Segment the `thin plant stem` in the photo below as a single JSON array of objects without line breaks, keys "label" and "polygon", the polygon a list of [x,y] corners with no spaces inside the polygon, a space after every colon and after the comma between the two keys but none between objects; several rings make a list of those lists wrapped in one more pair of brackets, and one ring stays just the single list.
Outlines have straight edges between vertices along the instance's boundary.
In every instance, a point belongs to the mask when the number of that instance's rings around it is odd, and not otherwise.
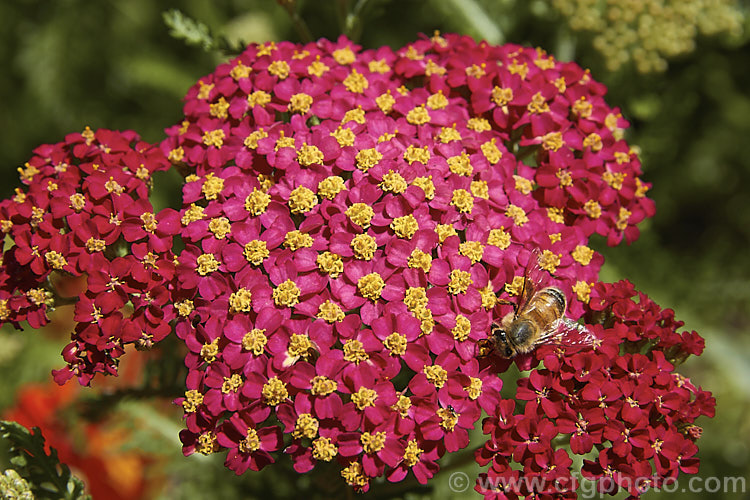
[{"label": "thin plant stem", "polygon": [[301,41],[305,43],[313,41],[313,36],[307,24],[298,13],[296,2],[295,0],[277,0],[279,4],[284,7],[291,19],[294,27]]},{"label": "thin plant stem", "polygon": [[355,41],[359,38],[361,29],[361,15],[369,0],[358,0],[351,11],[347,14],[344,25],[344,34],[350,39]]}]

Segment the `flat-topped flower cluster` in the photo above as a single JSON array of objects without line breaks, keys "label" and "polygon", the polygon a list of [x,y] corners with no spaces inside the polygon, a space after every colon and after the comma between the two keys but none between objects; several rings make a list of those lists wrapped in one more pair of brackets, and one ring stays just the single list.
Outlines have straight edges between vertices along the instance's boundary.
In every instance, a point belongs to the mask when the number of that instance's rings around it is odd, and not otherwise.
[{"label": "flat-topped flower cluster", "polygon": [[[49,310],[74,298],[76,327],[62,355],[68,365],[54,374],[59,384],[76,375],[82,384],[88,384],[95,373],[117,374],[117,359],[123,354],[126,343],[146,348],[166,337],[171,332],[172,308],[168,286],[176,268],[171,254],[173,236],[180,232],[179,212],[168,208],[156,215],[148,198],[152,174],[171,166],[156,146],[140,141],[135,132],[93,131],[87,128],[83,133],[69,134],[62,143],[41,146],[34,150],[34,155],[19,171],[21,181],[28,186],[28,190],[17,189],[14,197],[0,202],[0,228],[13,244],[4,249],[0,271],[0,320],[16,325],[25,320],[34,329],[49,323]],[[65,295],[71,287],[58,286],[62,276],[87,277],[86,289],[72,297]]]},{"label": "flat-topped flower cluster", "polygon": [[[603,235],[610,244],[637,239],[637,224],[654,213],[636,154],[622,138],[627,122],[603,101],[604,87],[574,63],[562,63],[538,49],[482,44],[457,35],[433,36],[399,49],[364,50],[347,40],[255,45],[197,82],[187,94],[184,121],[170,128],[159,149],[135,141],[134,135],[105,132],[73,134],[61,145],[40,147],[21,174],[30,189],[0,206],[3,229],[14,241],[0,268],[0,318],[43,325],[51,298],[42,285],[57,272],[87,275],[88,285],[76,304],[77,326],[57,380],[76,376],[86,384],[95,372],[114,373],[124,343],[149,347],[173,330],[188,348],[186,392],[180,399],[187,427],[181,434],[185,454],[227,452],[226,465],[239,474],[264,467],[287,453],[298,472],[310,471],[319,462],[338,462],[345,482],[364,492],[377,476],[400,482],[410,472],[423,484],[436,473],[440,456],[468,446],[468,433],[485,411],[488,443],[478,455],[480,463],[492,463],[488,474],[570,475],[571,454],[588,455],[584,471],[597,479],[644,472],[651,459],[664,477],[693,469],[697,416],[713,412],[712,398],[673,372],[675,363],[703,349],[698,334],[676,333],[681,325],[643,296],[637,303],[629,286],[596,284],[603,258],[588,246],[592,234]],[[513,360],[524,370],[545,364],[520,381],[516,400],[501,401],[502,374],[512,363],[478,348],[523,288],[525,267],[536,254],[551,283],[567,293],[571,319],[584,318],[598,339],[591,348],[542,348]],[[184,175],[183,207],[154,214],[147,197],[150,173],[171,163]],[[552,438],[570,435],[570,448],[552,447]],[[186,247],[177,256],[172,253],[172,237],[179,236]],[[492,491],[487,495],[540,494]]]}]

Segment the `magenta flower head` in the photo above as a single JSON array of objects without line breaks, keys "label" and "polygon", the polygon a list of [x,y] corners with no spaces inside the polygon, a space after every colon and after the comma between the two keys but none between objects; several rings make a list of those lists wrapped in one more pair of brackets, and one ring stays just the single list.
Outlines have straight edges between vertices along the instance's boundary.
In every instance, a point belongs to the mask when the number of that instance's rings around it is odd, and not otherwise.
[{"label": "magenta flower head", "polygon": [[[576,64],[560,62],[539,49],[478,43],[465,36],[434,34],[400,49],[363,50],[348,40],[253,45],[197,82],[187,93],[184,120],[169,129],[159,151],[103,137],[91,146],[84,137],[40,151],[26,170],[34,170],[32,190],[2,204],[2,227],[16,242],[4,255],[0,312],[4,321],[43,321],[46,301],[34,289],[52,271],[89,274],[89,289],[76,305],[77,328],[58,381],[75,374],[86,383],[95,372],[111,372],[124,344],[160,341],[168,324],[186,345],[187,391],[176,402],[184,408],[186,428],[180,433],[184,454],[227,452],[226,466],[238,474],[263,468],[287,455],[299,473],[329,462],[356,491],[366,491],[379,476],[395,482],[411,476],[424,485],[438,470],[440,457],[468,446],[470,433],[482,416],[487,441],[475,458],[486,469],[475,488],[488,497],[575,495],[574,464],[583,461],[582,478],[638,496],[635,479],[648,475],[658,481],[697,471],[695,418],[713,415],[713,397],[673,371],[676,365],[703,349],[699,335],[677,331],[683,325],[627,283],[603,284],[597,278],[604,259],[588,245],[595,233],[613,245],[638,238],[637,224],[654,213],[637,155],[622,138],[629,123],[603,100],[606,89]],[[146,185],[130,168],[136,154],[149,173],[169,160],[185,177],[182,209],[152,214]],[[92,258],[85,237],[132,248],[123,258]],[[513,363],[524,372],[513,399],[502,400],[503,376]],[[171,239],[178,234],[186,246],[177,257],[171,254]],[[533,302],[547,311],[535,316],[522,306]],[[127,319],[120,311],[128,300],[138,307]],[[523,313],[532,318],[531,326],[512,325]],[[547,326],[570,330],[565,341]]]},{"label": "magenta flower head", "polygon": [[54,289],[53,284],[65,276],[87,277],[88,288],[76,297],[75,308],[76,325],[69,344],[62,353],[68,366],[54,373],[59,384],[75,376],[85,385],[95,373],[117,374],[117,360],[127,343],[146,350],[169,334],[173,313],[168,286],[173,277],[172,238],[181,230],[176,210],[166,209],[156,215],[148,198],[153,172],[169,169],[170,164],[159,149],[140,140],[134,132],[94,131],[87,128],[82,133],[68,134],[64,142],[37,147],[32,158],[18,171],[27,190],[17,189],[15,197],[4,201],[0,207],[2,230],[13,244],[5,247],[0,274],[0,318],[17,326],[25,320],[35,329],[48,323],[48,311],[70,299]]}]

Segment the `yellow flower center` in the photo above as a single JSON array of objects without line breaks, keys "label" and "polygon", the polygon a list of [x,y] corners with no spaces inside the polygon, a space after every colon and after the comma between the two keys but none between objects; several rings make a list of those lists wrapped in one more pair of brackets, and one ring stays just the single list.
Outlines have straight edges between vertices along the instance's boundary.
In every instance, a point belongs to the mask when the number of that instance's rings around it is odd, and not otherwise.
[{"label": "yellow flower center", "polygon": [[330,176],[318,183],[318,194],[326,199],[333,200],[338,193],[345,189],[345,184],[343,178],[336,176]]},{"label": "yellow flower center", "polygon": [[354,339],[349,339],[343,344],[344,359],[355,364],[359,364],[360,362],[368,360],[369,358],[368,354],[367,354],[361,341]]},{"label": "yellow flower center", "polygon": [[397,194],[401,194],[407,189],[408,185],[403,177],[397,172],[390,171],[384,175],[382,181],[379,185],[384,192],[391,192]]},{"label": "yellow flower center", "polygon": [[374,211],[370,205],[363,203],[354,203],[344,212],[354,224],[358,225],[364,229],[368,227],[374,215]]},{"label": "yellow flower center", "polygon": [[306,359],[313,355],[316,350],[308,335],[302,334],[292,334],[290,338],[287,350],[288,353],[291,358],[296,358],[300,357]]},{"label": "yellow flower center", "polygon": [[329,300],[327,300],[320,304],[318,313],[317,317],[329,323],[341,322],[345,319],[345,315],[341,307],[334,303]]},{"label": "yellow flower center", "polygon": [[481,379],[472,377],[470,377],[470,385],[464,388],[464,389],[471,400],[476,400],[480,396],[482,392],[482,388],[483,384]]},{"label": "yellow flower center", "polygon": [[63,255],[58,252],[53,250],[46,253],[45,255],[45,259],[47,263],[52,269],[59,270],[63,269],[67,265],[67,261]]},{"label": "yellow flower center", "polygon": [[309,413],[302,413],[297,418],[294,431],[292,433],[292,437],[296,439],[302,438],[313,439],[317,434],[319,427],[319,421]]},{"label": "yellow flower center", "polygon": [[204,397],[203,394],[196,390],[188,390],[185,394],[185,399],[182,404],[185,413],[194,413],[203,402]]},{"label": "yellow flower center", "polygon": [[211,116],[222,119],[226,119],[228,116],[227,111],[229,107],[229,104],[223,96],[219,98],[218,102],[209,105],[209,112]]},{"label": "yellow flower center", "polygon": [[432,263],[432,257],[428,254],[424,252],[417,248],[415,248],[408,259],[408,268],[422,268],[426,273],[430,271]]},{"label": "yellow flower center", "polygon": [[584,205],[584,210],[589,217],[593,219],[598,219],[601,215],[602,212],[600,204],[594,200],[588,200]]},{"label": "yellow flower center", "polygon": [[561,256],[558,254],[556,254],[549,250],[544,250],[539,257],[539,263],[540,267],[550,273],[554,273],[560,264],[561,260]]},{"label": "yellow flower center", "polygon": [[428,200],[433,200],[435,193],[435,187],[432,181],[432,176],[425,177],[417,177],[412,181],[412,185],[419,187],[423,190],[425,194],[425,198]]},{"label": "yellow flower center", "polygon": [[582,281],[578,281],[573,285],[572,289],[576,294],[577,297],[581,302],[588,303],[590,299],[590,294],[592,289],[592,285],[586,282]]},{"label": "yellow flower center", "polygon": [[426,295],[426,290],[422,287],[411,287],[406,289],[405,293],[404,302],[408,309],[413,312],[418,309],[426,307],[428,303],[428,299]]},{"label": "yellow flower center", "polygon": [[214,432],[209,431],[200,435],[195,446],[196,451],[204,455],[209,455],[217,451],[219,447],[217,442],[217,438]]},{"label": "yellow flower center", "polygon": [[440,425],[447,431],[449,432],[453,430],[458,421],[459,414],[447,408],[441,408],[437,410],[437,414],[442,420]]},{"label": "yellow flower center", "polygon": [[245,209],[253,216],[257,216],[264,213],[270,201],[270,195],[256,188],[253,188],[253,192],[249,195],[247,197],[245,201]]},{"label": "yellow flower center", "polygon": [[413,145],[409,145],[405,151],[403,157],[410,165],[417,161],[422,163],[426,165],[431,157],[431,154],[427,146],[420,148]]},{"label": "yellow flower center", "polygon": [[308,112],[313,102],[313,98],[309,95],[304,93],[298,93],[291,96],[290,101],[288,106],[288,110],[293,113],[299,113],[304,114]]},{"label": "yellow flower center", "polygon": [[297,161],[302,166],[309,166],[317,164],[322,164],[324,160],[324,156],[321,150],[316,145],[309,145],[304,143],[297,153]]},{"label": "yellow flower center", "polygon": [[541,137],[541,142],[542,146],[545,150],[557,152],[564,144],[563,135],[559,132],[550,132]]},{"label": "yellow flower center", "polygon": [[248,106],[252,108],[256,106],[264,107],[266,104],[270,103],[272,99],[271,95],[261,90],[256,91],[248,95],[247,100]]},{"label": "yellow flower center", "polygon": [[[225,217],[218,217],[220,218],[212,219],[209,223],[209,229],[214,235],[218,239],[224,239],[231,231],[231,225],[229,220]],[[154,224],[155,227],[155,221]]]},{"label": "yellow flower center", "polygon": [[396,101],[394,97],[391,94],[389,89],[387,92],[377,97],[375,101],[378,106],[383,113],[386,114],[390,113],[391,110]]},{"label": "yellow flower center", "polygon": [[428,381],[434,385],[438,389],[442,388],[447,381],[447,371],[439,365],[433,365],[429,366],[426,366],[422,369]]},{"label": "yellow flower center", "polygon": [[230,377],[224,377],[224,381],[221,388],[221,393],[227,394],[233,392],[237,392],[241,387],[244,382],[240,374],[235,373]]},{"label": "yellow flower center", "polygon": [[408,418],[408,413],[412,405],[410,398],[404,395],[400,395],[398,400],[395,404],[390,407],[396,411],[400,414],[401,418]]},{"label": "yellow flower center", "polygon": [[317,196],[309,189],[303,186],[299,186],[290,193],[289,202],[290,209],[293,214],[304,213],[309,211],[318,203]]},{"label": "yellow flower center", "polygon": [[367,407],[373,407],[378,396],[376,391],[362,386],[359,390],[351,395],[351,400],[360,411]]},{"label": "yellow flower center", "polygon": [[356,154],[355,159],[357,164],[357,168],[365,172],[379,163],[379,162],[383,157],[382,153],[381,153],[374,148],[370,148],[361,150]]},{"label": "yellow flower center", "polygon": [[242,453],[251,453],[256,451],[260,448],[261,444],[260,439],[258,435],[256,430],[252,428],[248,428],[246,437],[238,443],[238,450]]},{"label": "yellow flower center", "polygon": [[579,263],[583,265],[588,265],[591,261],[594,255],[594,251],[590,248],[586,246],[582,245],[577,245],[573,252],[571,254],[574,260]]},{"label": "yellow flower center", "polygon": [[439,90],[438,93],[430,95],[426,101],[426,105],[428,108],[436,110],[445,108],[449,103],[447,97],[443,94],[442,90]]},{"label": "yellow flower center", "polygon": [[354,93],[362,93],[369,87],[369,83],[365,76],[359,73],[356,69],[352,69],[351,73],[345,78],[342,82],[348,91]]},{"label": "yellow flower center", "polygon": [[389,334],[383,342],[385,346],[390,352],[389,354],[392,356],[401,356],[406,353],[407,344],[407,340],[406,336],[396,332]]},{"label": "yellow flower center", "polygon": [[513,219],[515,225],[519,226],[523,226],[529,220],[525,212],[521,207],[511,204],[510,203],[506,210],[505,215]]},{"label": "yellow flower center", "polygon": [[320,271],[328,274],[332,278],[337,278],[343,271],[343,262],[340,255],[325,251],[317,256],[316,263]]},{"label": "yellow flower center", "polygon": [[217,271],[219,267],[219,263],[216,259],[213,254],[203,254],[198,256],[196,260],[197,265],[196,269],[199,275],[204,276],[208,275],[209,273]]},{"label": "yellow flower center", "polygon": [[377,272],[373,272],[359,278],[357,285],[360,294],[365,298],[375,301],[379,299],[383,290],[385,283],[381,276]]},{"label": "yellow flower center", "polygon": [[335,138],[340,146],[353,146],[355,139],[355,135],[351,129],[340,126],[335,130],[329,134]]},{"label": "yellow flower center", "polygon": [[385,431],[375,432],[376,433],[364,432],[361,436],[360,441],[362,445],[364,452],[368,454],[373,454],[378,452],[384,448],[385,444],[386,435]]},{"label": "yellow flower center", "polygon": [[287,248],[295,251],[301,248],[310,248],[313,244],[313,238],[308,234],[303,233],[298,230],[293,230],[286,233],[283,245]]},{"label": "yellow flower center", "polygon": [[229,309],[231,313],[246,312],[250,312],[252,309],[252,294],[249,289],[241,288],[230,295],[229,304]]},{"label": "yellow flower center", "polygon": [[403,456],[404,462],[408,467],[412,467],[419,462],[421,454],[425,451],[418,447],[418,444],[416,440],[410,440],[407,445],[404,452]]},{"label": "yellow flower center", "polygon": [[210,343],[204,344],[201,348],[200,354],[204,361],[209,364],[216,360],[219,353],[218,343],[219,339],[217,338]]},{"label": "yellow flower center", "polygon": [[458,211],[464,213],[471,213],[472,209],[473,209],[474,199],[473,195],[468,191],[464,189],[457,189],[453,191],[451,202],[451,205],[455,206]]},{"label": "yellow flower center", "polygon": [[470,272],[456,269],[451,271],[450,276],[450,281],[448,285],[448,290],[451,294],[456,295],[460,293],[465,293],[473,282]]},{"label": "yellow flower center", "polygon": [[277,77],[282,80],[288,77],[290,72],[289,64],[285,61],[281,60],[277,60],[272,62],[268,67],[268,72],[272,75]]},{"label": "yellow flower center", "polygon": [[275,406],[279,404],[288,397],[288,392],[286,388],[286,384],[276,377],[272,377],[263,385],[262,391],[263,401],[269,406]]},{"label": "yellow flower center", "polygon": [[244,245],[243,254],[247,261],[253,265],[257,266],[261,264],[265,258],[269,257],[269,251],[266,242],[262,240],[253,240]]},{"label": "yellow flower center", "polygon": [[212,130],[204,132],[203,139],[203,143],[207,146],[213,146],[220,149],[223,145],[225,136],[225,132],[221,129]]},{"label": "yellow flower center", "polygon": [[538,114],[544,113],[549,111],[549,107],[544,96],[538,91],[532,98],[531,102],[527,106],[528,112]]},{"label": "yellow flower center", "polygon": [[459,244],[459,253],[464,256],[468,257],[471,261],[473,265],[478,262],[482,259],[484,247],[480,242],[476,241],[467,241]]},{"label": "yellow flower center", "polygon": [[324,376],[315,376],[311,381],[311,394],[314,395],[325,396],[331,394],[337,390],[337,382]]},{"label": "yellow flower center", "polygon": [[244,334],[241,342],[243,349],[252,353],[257,356],[261,355],[264,351],[268,340],[265,334],[266,329],[258,329],[256,328]]},{"label": "yellow flower center", "polygon": [[313,448],[312,453],[314,459],[329,462],[338,454],[338,448],[333,444],[329,438],[320,437],[313,442]]},{"label": "yellow flower center", "polygon": [[458,315],[456,318],[456,324],[451,332],[455,340],[462,342],[466,340],[469,336],[471,328],[471,323],[469,319],[462,315]]},{"label": "yellow flower center", "polygon": [[431,118],[429,113],[425,106],[426,105],[419,105],[412,109],[408,112],[406,118],[408,123],[415,125],[422,125],[430,122]]},{"label": "yellow flower center", "polygon": [[354,257],[361,260],[370,260],[372,259],[377,248],[377,243],[373,237],[367,234],[359,234],[353,238],[350,244],[354,254]]},{"label": "yellow flower center", "polygon": [[451,157],[447,159],[448,166],[451,172],[457,175],[469,177],[473,174],[473,167],[471,163],[469,155],[464,151],[460,155]]},{"label": "yellow flower center", "polygon": [[491,93],[491,100],[500,107],[505,106],[511,101],[512,101],[514,96],[512,88],[503,88],[495,86]]},{"label": "yellow flower center", "polygon": [[281,306],[292,307],[299,303],[300,290],[295,283],[291,279],[287,279],[273,290],[272,295],[274,301],[277,306]]},{"label": "yellow flower center", "polygon": [[410,239],[419,228],[416,218],[413,215],[409,214],[404,216],[395,218],[390,225],[396,235],[401,238]]}]

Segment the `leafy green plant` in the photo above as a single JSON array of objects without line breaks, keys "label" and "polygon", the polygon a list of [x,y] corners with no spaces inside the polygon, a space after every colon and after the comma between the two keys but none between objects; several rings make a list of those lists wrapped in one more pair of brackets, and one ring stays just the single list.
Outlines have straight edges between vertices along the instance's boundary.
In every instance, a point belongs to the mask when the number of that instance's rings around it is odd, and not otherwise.
[{"label": "leafy green plant", "polygon": [[187,45],[200,47],[206,52],[217,50],[228,53],[240,53],[246,43],[232,43],[224,37],[213,33],[206,24],[193,19],[177,9],[171,9],[162,13],[162,16],[165,23],[170,29],[169,33],[173,38],[184,41]]}]

